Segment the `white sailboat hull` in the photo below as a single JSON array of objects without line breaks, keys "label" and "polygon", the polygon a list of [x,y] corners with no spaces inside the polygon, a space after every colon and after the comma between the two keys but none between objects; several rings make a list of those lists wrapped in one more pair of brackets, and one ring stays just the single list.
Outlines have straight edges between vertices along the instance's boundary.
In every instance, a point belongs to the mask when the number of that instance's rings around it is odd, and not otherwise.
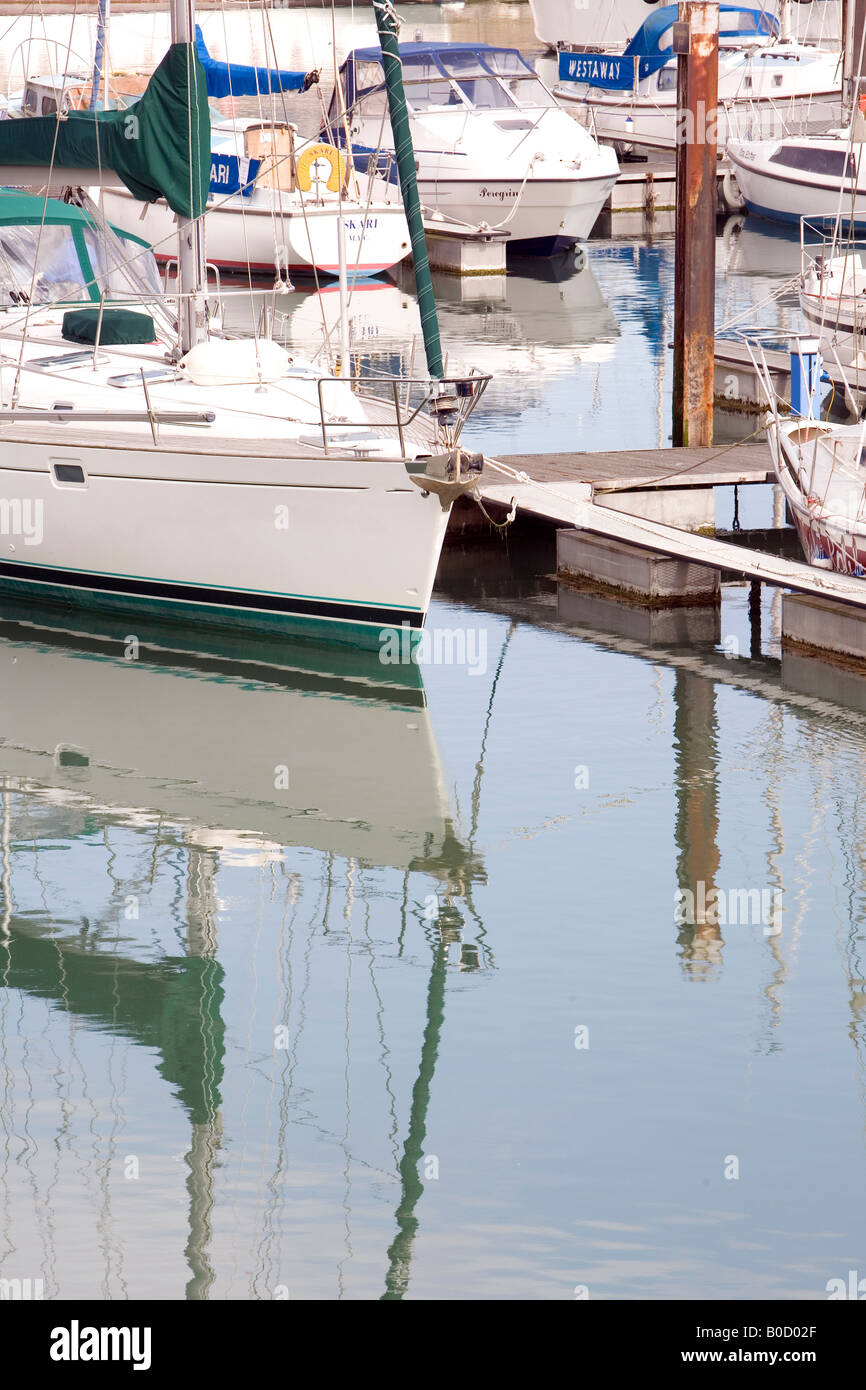
[{"label": "white sailboat hull", "polygon": [[[1,518],[42,516],[41,537],[32,544],[20,536],[0,535],[0,588],[30,597],[179,618],[248,629],[290,632],[377,647],[383,627],[420,627],[428,605],[448,516],[435,495],[422,496],[401,462],[351,458],[311,461],[258,456],[253,446],[236,454],[188,454],[174,450],[80,446],[58,425],[57,445],[0,441],[0,495],[4,500]],[[80,464],[87,486],[63,487],[53,482],[53,464]]]},{"label": "white sailboat hull", "polygon": [[[596,91],[581,89],[580,96],[567,89],[575,84],[562,84],[554,90],[560,99],[584,102],[591,112],[597,137],[602,140],[651,148],[674,150],[681,141],[677,138],[678,122],[675,101],[661,101],[659,97],[603,96]],[[769,138],[778,133],[781,119],[795,125],[806,116],[815,129],[838,120],[840,115],[840,92],[831,86],[827,90],[789,101],[771,95],[765,98],[757,97],[738,103],[733,98],[728,109],[720,105],[714,127],[718,148],[722,151],[731,139],[744,138],[754,139]]]},{"label": "white sailboat hull", "polygon": [[[298,274],[316,272],[336,276],[339,270],[338,237],[339,211],[335,202],[318,206],[311,200],[302,208],[297,200],[266,189],[256,190],[249,199],[236,196],[219,199],[219,205],[208,208],[204,219],[207,259],[222,269],[271,273],[279,269]],[[410,249],[409,231],[400,202],[347,207],[342,211],[349,274],[371,275],[390,269],[406,257]],[[142,205],[126,190],[114,189],[102,192],[101,199],[106,218],[116,226],[149,241],[160,261],[177,256],[177,227],[174,215],[163,201]]]},{"label": "white sailboat hull", "polygon": [[[399,461],[324,459],[311,471],[310,461],[203,455],[69,445],[60,426],[56,446],[0,443],[0,486],[5,516],[43,516],[40,543],[0,536],[0,588],[35,598],[189,618],[193,608],[201,622],[322,636],[356,645],[378,645],[381,627],[420,627],[430,596],[448,517],[435,496],[422,496]],[[89,483],[79,489],[54,485],[50,466],[58,461],[81,464]]]}]

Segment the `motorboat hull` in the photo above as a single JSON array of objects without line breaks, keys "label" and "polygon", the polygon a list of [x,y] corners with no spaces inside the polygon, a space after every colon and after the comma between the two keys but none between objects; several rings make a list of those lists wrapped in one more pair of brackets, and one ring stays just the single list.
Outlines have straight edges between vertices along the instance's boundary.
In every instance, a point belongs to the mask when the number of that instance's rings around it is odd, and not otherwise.
[{"label": "motorboat hull", "polygon": [[[866,163],[858,161],[856,181],[812,173],[808,177],[773,160],[772,156],[779,146],[779,141],[752,143],[729,142],[727,153],[741,194],[750,212],[772,222],[799,226],[804,216],[814,226],[832,226],[838,218],[843,226],[866,231]],[[835,142],[841,152],[847,151],[847,142],[841,139]]]},{"label": "motorboat hull", "polygon": [[507,250],[522,254],[552,255],[589,236],[618,178],[618,171],[593,178],[555,179],[531,179],[522,184],[520,178],[480,180],[434,179],[419,178],[419,191],[423,203],[450,218],[475,226],[485,222],[492,228],[500,227],[509,233]]}]

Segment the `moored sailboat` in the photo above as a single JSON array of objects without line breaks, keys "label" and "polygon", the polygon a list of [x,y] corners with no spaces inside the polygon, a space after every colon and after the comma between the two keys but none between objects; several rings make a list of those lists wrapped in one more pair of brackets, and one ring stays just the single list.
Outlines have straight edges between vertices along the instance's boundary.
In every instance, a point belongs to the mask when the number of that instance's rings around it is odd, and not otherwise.
[{"label": "moored sailboat", "polygon": [[[173,44],[134,111],[81,112],[1,124],[0,165],[43,190],[120,182],[143,202],[163,196],[178,218],[179,294],[163,299],[138,272],[152,253],[140,246],[133,257],[102,219],[38,199],[38,210],[7,204],[3,266],[7,275],[0,331],[0,489],[6,504],[6,533],[0,541],[0,588],[53,602],[165,615],[183,621],[293,632],[374,647],[384,626],[422,626],[452,500],[475,485],[481,461],[460,449],[459,436],[487,381],[480,373],[445,381],[434,316],[424,315],[429,376],[414,385],[397,379],[355,380],[344,340],[337,374],[325,375],[261,334],[243,343],[216,336],[206,323],[204,219],[208,187],[210,136],[206,83],[195,45],[192,4],[173,0]],[[41,519],[25,535],[24,517]]]}]

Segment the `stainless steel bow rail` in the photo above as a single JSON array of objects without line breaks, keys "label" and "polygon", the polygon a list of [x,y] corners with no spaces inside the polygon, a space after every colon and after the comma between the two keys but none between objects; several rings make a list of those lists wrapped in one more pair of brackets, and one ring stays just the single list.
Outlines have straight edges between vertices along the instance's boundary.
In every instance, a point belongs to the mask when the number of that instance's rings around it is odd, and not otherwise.
[{"label": "stainless steel bow rail", "polygon": [[[345,430],[352,427],[359,428],[362,422],[326,420],[323,389],[327,384],[350,384],[360,398],[382,405],[393,405],[394,416],[401,452],[405,456],[405,431],[428,405],[451,443],[456,441],[492,379],[491,375],[479,374],[439,378],[392,378],[388,380],[367,375],[319,377],[317,387],[323,452],[329,454],[328,430]],[[408,399],[413,386],[423,387],[424,394],[419,404],[404,417],[401,410],[409,410]],[[391,400],[369,389],[377,383],[390,389]],[[400,390],[406,390],[407,402],[401,407]],[[375,429],[378,425],[371,421],[368,428]]]}]

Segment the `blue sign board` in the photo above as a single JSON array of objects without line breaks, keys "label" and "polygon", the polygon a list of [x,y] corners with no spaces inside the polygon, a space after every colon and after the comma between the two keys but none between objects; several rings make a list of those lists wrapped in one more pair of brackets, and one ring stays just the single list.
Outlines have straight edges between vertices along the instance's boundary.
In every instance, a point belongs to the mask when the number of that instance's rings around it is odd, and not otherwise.
[{"label": "blue sign board", "polygon": [[238,192],[244,197],[251,196],[261,161],[254,159],[242,159],[238,156],[212,153],[211,158],[209,193],[233,194]]},{"label": "blue sign board", "polygon": [[611,90],[632,90],[635,83],[635,56],[615,55],[559,51],[559,80],[577,82],[594,87]]}]

